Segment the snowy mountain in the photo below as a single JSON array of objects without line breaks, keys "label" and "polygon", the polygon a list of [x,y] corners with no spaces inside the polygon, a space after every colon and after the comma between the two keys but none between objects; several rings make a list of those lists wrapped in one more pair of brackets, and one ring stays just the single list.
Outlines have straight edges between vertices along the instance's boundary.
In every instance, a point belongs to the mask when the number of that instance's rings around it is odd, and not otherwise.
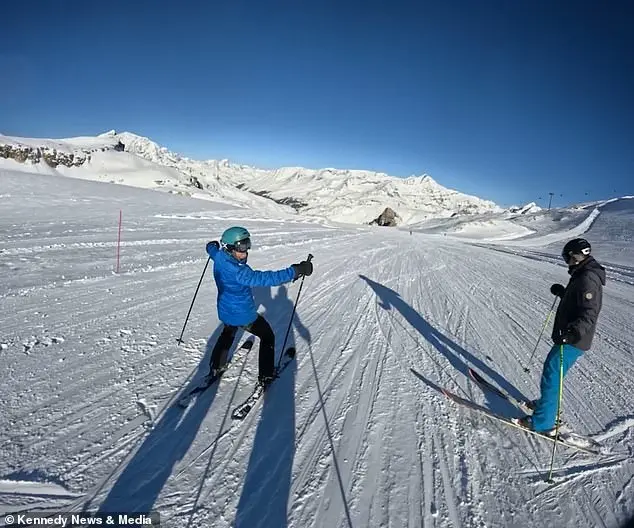
[{"label": "snowy mountain", "polygon": [[126,150],[157,163],[176,168],[205,182],[209,178],[219,180],[270,198],[279,203],[290,205],[303,214],[327,218],[336,221],[350,223],[368,223],[373,220],[387,207],[394,209],[405,224],[431,217],[443,217],[459,213],[463,214],[502,211],[495,203],[447,189],[428,176],[399,178],[371,171],[326,169],[314,170],[296,167],[287,167],[272,171],[231,163],[227,160],[195,161],[176,154],[146,138],[125,132],[120,134],[111,131],[104,136],[121,141],[126,146]]},{"label": "snowy mountain", "polygon": [[[371,171],[326,169],[315,170],[295,167],[267,170],[231,163],[227,160],[196,161],[172,152],[147,138],[130,133],[110,131],[95,138],[76,138],[65,140],[47,140],[15,138],[0,135],[0,157],[11,158],[21,161],[39,162],[42,158],[50,166],[67,166],[66,160],[70,155],[74,161],[70,166],[81,167],[87,160],[96,170],[96,179],[108,181],[106,174],[118,173],[117,182],[152,188],[162,187],[179,192],[189,192],[224,199],[237,205],[254,203],[260,206],[265,201],[253,199],[258,196],[284,207],[279,210],[291,214],[295,211],[310,217],[319,217],[338,222],[366,224],[374,220],[388,207],[397,213],[399,223],[408,224],[430,218],[466,214],[502,211],[495,203],[443,187],[427,175],[418,177],[398,178]],[[133,172],[150,166],[139,167],[138,161],[120,156],[114,158],[107,154],[123,148],[129,153],[156,166],[172,169],[164,179],[154,174],[144,180],[142,175],[131,179],[122,176],[124,166],[128,164]],[[110,170],[109,162],[116,164],[116,170]],[[77,171],[72,176],[81,177]],[[31,152],[26,156],[20,153]]]},{"label": "snowy mountain", "polygon": [[[157,190],[244,207],[277,214],[283,217],[297,216],[292,208],[278,204],[268,199],[238,188],[215,177],[207,171],[193,170],[185,162],[180,165],[163,149],[148,140],[132,145],[138,150],[146,149],[144,157],[124,149],[121,137],[108,133],[97,137],[83,137],[64,139],[40,139],[0,136],[0,167],[25,172],[35,172],[112,183]],[[133,136],[123,136],[132,143]],[[162,151],[160,156],[153,151]]]}]

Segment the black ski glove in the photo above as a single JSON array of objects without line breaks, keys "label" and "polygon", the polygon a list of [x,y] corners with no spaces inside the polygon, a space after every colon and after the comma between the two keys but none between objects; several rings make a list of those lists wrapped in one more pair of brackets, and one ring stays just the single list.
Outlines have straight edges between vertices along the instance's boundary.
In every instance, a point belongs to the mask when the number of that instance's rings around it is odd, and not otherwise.
[{"label": "black ski glove", "polygon": [[563,298],[564,293],[566,288],[562,285],[557,283],[552,285],[551,284],[550,291],[552,294],[561,298]]},{"label": "black ski glove", "polygon": [[577,330],[573,328],[568,328],[563,334],[561,339],[562,343],[566,344],[570,344],[574,345],[580,341],[580,336]]},{"label": "black ski glove", "polygon": [[294,265],[293,263],[292,267],[295,273],[294,281],[303,276],[310,276],[313,271],[313,265],[310,261],[306,260]]},{"label": "black ski glove", "polygon": [[211,241],[207,243],[206,247],[207,251],[211,248],[209,247],[214,247],[219,250],[220,246],[219,242],[215,241]]}]

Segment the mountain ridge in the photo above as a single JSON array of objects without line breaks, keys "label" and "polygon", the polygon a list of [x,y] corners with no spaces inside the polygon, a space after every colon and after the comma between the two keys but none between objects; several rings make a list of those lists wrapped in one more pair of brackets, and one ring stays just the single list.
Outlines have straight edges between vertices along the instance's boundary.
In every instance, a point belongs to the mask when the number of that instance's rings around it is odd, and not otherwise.
[{"label": "mountain ridge", "polygon": [[90,136],[57,140],[0,136],[0,156],[36,163],[42,159],[53,168],[60,162],[67,167],[81,168],[86,163],[94,163],[94,156],[107,151],[122,150],[152,163],[175,170],[184,176],[182,184],[196,189],[196,193],[208,194],[216,198],[228,197],[230,203],[240,203],[241,198],[251,203],[251,198],[244,198],[240,191],[273,201],[287,212],[297,212],[310,217],[319,217],[342,223],[367,224],[373,221],[388,207],[398,214],[400,224],[406,225],[432,218],[441,218],[473,213],[500,212],[504,210],[493,202],[444,187],[427,174],[400,178],[380,172],[357,169],[286,167],[275,169],[264,169],[231,162],[227,159],[198,161],[176,153],[146,137],[129,132],[111,130],[94,137]]}]

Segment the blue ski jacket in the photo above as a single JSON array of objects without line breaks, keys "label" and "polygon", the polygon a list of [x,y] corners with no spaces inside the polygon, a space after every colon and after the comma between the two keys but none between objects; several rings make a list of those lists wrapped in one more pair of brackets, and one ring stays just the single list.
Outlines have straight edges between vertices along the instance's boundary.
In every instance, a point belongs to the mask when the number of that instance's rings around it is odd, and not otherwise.
[{"label": "blue ski jacket", "polygon": [[295,277],[295,272],[292,266],[278,271],[255,271],[244,261],[239,261],[228,252],[217,247],[213,244],[208,244],[206,249],[208,254],[214,262],[214,278],[218,292],[217,303],[218,317],[223,323],[233,326],[244,326],[253,322],[258,316],[252,290],[253,286],[266,287],[277,286],[292,281]]}]

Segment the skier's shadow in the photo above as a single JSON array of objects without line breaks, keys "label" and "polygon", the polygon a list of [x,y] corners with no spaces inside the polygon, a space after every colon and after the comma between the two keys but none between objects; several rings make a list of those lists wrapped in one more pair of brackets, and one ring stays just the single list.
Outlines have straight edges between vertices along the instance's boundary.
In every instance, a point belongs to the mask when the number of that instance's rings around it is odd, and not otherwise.
[{"label": "skier's shadow", "polygon": [[[293,360],[265,394],[262,409],[235,518],[235,528],[248,528],[254,526],[269,526],[277,528],[287,527],[287,508],[290,494],[292,469],[295,451],[295,383],[297,363]],[[277,358],[282,352],[282,345],[293,308],[293,302],[288,297],[288,289],[281,285],[273,298],[269,288],[260,288],[256,290],[256,302],[265,308],[265,316],[275,331]],[[292,323],[300,337],[310,343],[311,336],[307,328],[303,326],[296,312]],[[292,328],[285,348],[295,345],[294,332]]]},{"label": "skier's shadow", "polygon": [[[363,275],[359,275],[375,292],[380,300],[379,306],[385,310],[389,311],[393,308],[399,311],[406,321],[420,333],[435,349],[447,358],[451,365],[464,375],[469,377],[468,369],[471,365],[477,370],[485,375],[513,396],[523,401],[528,400],[519,390],[498,373],[477,357],[463,348],[427,322],[423,317],[404,301],[398,293],[391,289],[370,279]],[[491,399],[491,394],[485,394],[490,401],[492,410],[507,413],[513,409],[508,403],[499,398]]]},{"label": "skier's shadow", "polygon": [[[146,512],[151,511],[160,493],[171,474],[176,463],[181,460],[188,451],[216,395],[218,384],[215,384],[197,398],[187,411],[179,405],[177,399],[167,408],[143,443],[117,479],[99,508],[99,512]],[[211,351],[224,325],[220,325],[207,341],[205,353],[192,380],[184,390],[183,394],[196,386],[209,371]]]}]

